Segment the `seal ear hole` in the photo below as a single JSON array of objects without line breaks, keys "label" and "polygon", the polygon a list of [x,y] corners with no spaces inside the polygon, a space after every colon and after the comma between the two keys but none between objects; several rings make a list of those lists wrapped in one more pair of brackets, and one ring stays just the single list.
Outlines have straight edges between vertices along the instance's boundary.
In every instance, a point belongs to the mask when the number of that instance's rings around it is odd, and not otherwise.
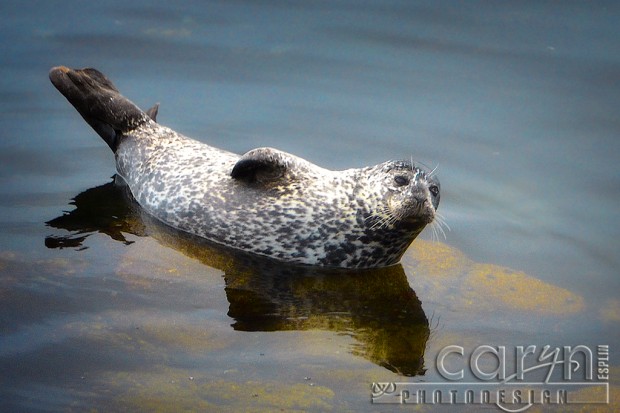
[{"label": "seal ear hole", "polygon": [[431,185],[429,188],[430,193],[434,196],[438,196],[439,192],[439,187],[435,185]]},{"label": "seal ear hole", "polygon": [[406,176],[400,175],[398,175],[394,177],[394,182],[399,186],[404,186],[409,184],[410,180]]}]

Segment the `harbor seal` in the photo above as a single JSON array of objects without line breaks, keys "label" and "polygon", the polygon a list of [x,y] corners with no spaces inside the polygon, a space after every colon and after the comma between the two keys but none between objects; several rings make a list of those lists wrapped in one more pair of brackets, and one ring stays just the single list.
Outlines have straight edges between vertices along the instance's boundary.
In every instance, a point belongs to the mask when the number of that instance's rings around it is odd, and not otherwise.
[{"label": "harbor seal", "polygon": [[123,96],[107,77],[94,68],[72,69],[61,66],[50,69],[50,80],[114,152],[118,174],[125,180],[134,198],[147,213],[172,227],[233,248],[287,262],[326,267],[355,268],[375,268],[397,264],[410,244],[424,228],[435,219],[440,199],[440,182],[431,170],[410,161],[388,161],[374,166],[336,171],[325,169],[296,156],[273,148],[258,148],[241,155],[216,148],[184,136],[156,122],[157,106],[145,112]]}]

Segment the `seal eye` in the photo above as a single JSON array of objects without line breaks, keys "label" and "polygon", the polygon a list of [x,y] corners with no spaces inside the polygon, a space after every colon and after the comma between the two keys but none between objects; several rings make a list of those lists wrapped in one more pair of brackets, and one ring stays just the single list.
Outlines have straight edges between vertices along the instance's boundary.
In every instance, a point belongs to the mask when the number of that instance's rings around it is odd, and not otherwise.
[{"label": "seal eye", "polygon": [[430,191],[432,195],[436,197],[439,193],[439,189],[438,186],[434,185],[433,185],[429,187],[429,191]]},{"label": "seal eye", "polygon": [[395,176],[394,179],[395,183],[399,186],[404,186],[408,184],[409,184],[409,180],[406,176],[398,175],[399,176]]}]

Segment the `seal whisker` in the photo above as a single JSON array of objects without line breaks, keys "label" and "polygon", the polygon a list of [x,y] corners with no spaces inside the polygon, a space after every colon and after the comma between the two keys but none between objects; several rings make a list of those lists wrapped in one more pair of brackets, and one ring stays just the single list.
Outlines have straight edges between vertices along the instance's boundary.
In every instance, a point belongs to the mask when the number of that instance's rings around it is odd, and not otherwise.
[{"label": "seal whisker", "polygon": [[437,212],[435,212],[435,219],[443,226],[449,231],[451,231],[451,229],[447,223],[445,217],[441,214]]},{"label": "seal whisker", "polygon": [[394,224],[399,219],[390,211],[389,207],[384,205],[377,210],[377,215],[368,218],[374,218],[377,220],[371,225],[371,229],[383,229],[388,228]]},{"label": "seal whisker", "polygon": [[436,225],[432,225],[432,227],[437,229],[442,235],[445,241],[447,238],[446,234],[441,225],[438,220],[435,224]]},{"label": "seal whisker", "polygon": [[439,238],[437,228],[437,224],[434,222],[430,224],[431,231],[431,241],[435,242],[439,242]]},{"label": "seal whisker", "polygon": [[439,164],[438,164],[427,174],[427,178],[429,178],[433,177],[434,173],[435,173],[439,166]]},{"label": "seal whisker", "polygon": [[444,239],[444,240],[448,238],[447,237],[444,227],[450,232],[450,228],[446,222],[444,217],[437,213],[436,213],[434,221],[431,223],[431,227],[434,231],[438,231],[437,234],[437,239],[440,231],[440,233],[441,233]]},{"label": "seal whisker", "polygon": [[438,242],[437,232],[434,224],[432,222],[430,226],[431,230],[431,241],[436,242]]}]

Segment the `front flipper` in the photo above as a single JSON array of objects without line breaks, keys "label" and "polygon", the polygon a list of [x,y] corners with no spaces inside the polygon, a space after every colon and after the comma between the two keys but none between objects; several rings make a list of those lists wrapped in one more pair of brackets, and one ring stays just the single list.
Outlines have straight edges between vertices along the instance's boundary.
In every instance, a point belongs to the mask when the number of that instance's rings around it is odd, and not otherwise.
[{"label": "front flipper", "polygon": [[231,173],[231,177],[239,181],[243,181],[250,184],[257,183],[274,183],[279,181],[292,172],[296,165],[294,157],[287,153],[270,148],[258,148],[250,151],[243,155],[240,159],[234,166]]}]

